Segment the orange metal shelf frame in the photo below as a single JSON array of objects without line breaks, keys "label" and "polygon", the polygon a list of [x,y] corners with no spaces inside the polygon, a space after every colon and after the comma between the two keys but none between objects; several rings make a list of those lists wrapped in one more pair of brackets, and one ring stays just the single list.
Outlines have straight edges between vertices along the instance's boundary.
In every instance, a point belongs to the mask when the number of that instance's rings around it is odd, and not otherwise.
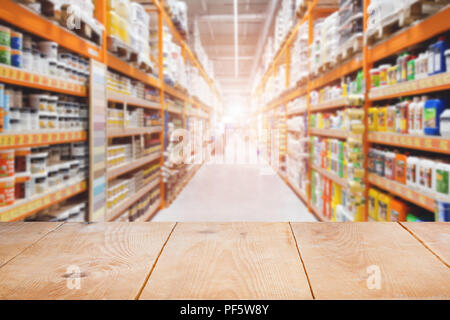
[{"label": "orange metal shelf frame", "polygon": [[349,61],[331,71],[316,79],[311,81],[309,84],[309,90],[311,91],[324,86],[327,84],[337,80],[348,74],[356,71],[363,68],[363,61],[361,57],[356,56]]},{"label": "orange metal shelf frame", "polygon": [[432,197],[424,194],[423,192],[414,190],[405,185],[399,183],[370,173],[368,179],[369,183],[379,188],[389,192],[401,198],[417,205],[424,208],[429,211],[434,212],[435,208],[435,199]]},{"label": "orange metal shelf frame", "polygon": [[21,5],[11,0],[2,0],[0,7],[0,18],[8,23],[15,26],[20,29],[45,39],[56,42],[61,46],[71,50],[81,55],[101,61],[104,59],[102,49],[89,41],[85,40],[55,23],[35,13]]},{"label": "orange metal shelf frame", "polygon": [[70,132],[59,132],[37,133],[11,134],[0,134],[0,150],[22,148],[39,146],[43,145],[62,144],[69,143],[86,141],[87,137],[87,133],[84,131],[76,131]]},{"label": "orange metal shelf frame", "polygon": [[61,79],[43,76],[5,65],[0,65],[0,82],[4,83],[49,91],[54,92],[61,93],[83,97],[87,97],[87,88],[85,86]]},{"label": "orange metal shelf frame", "polygon": [[402,96],[408,96],[417,95],[439,91],[450,90],[450,71],[445,73],[439,74],[422,79],[415,80],[397,84],[384,87],[370,89],[372,90],[369,93],[369,98],[373,101],[396,98]]},{"label": "orange metal shelf frame", "polygon": [[161,89],[161,87],[159,79],[150,76],[146,74],[135,68],[128,63],[115,56],[110,53],[107,53],[107,63],[108,67],[122,73],[127,76],[143,82],[147,84],[156,88]]},{"label": "orange metal shelf frame", "polygon": [[397,34],[385,41],[368,50],[368,62],[374,63],[377,61],[397,53],[409,47],[424,41],[447,31],[450,29],[450,6],[448,6],[444,9],[421,22],[416,24],[411,27],[401,31]]},{"label": "orange metal shelf frame", "polygon": [[[274,70],[277,65],[281,60],[282,57],[290,55],[290,47],[292,43],[295,39],[297,35],[299,29],[303,24],[307,22],[311,15],[315,16],[317,18],[323,17],[334,12],[338,8],[327,8],[317,7],[318,0],[312,0],[307,11],[297,24],[291,29],[288,35],[284,40],[277,52],[272,62],[266,71],[260,83],[257,87],[256,92],[260,92],[266,83],[269,77]],[[287,72],[287,80],[289,76]]]},{"label": "orange metal shelf frame", "polygon": [[379,132],[370,132],[368,135],[368,140],[370,143],[401,147],[410,149],[428,151],[437,153],[450,154],[450,139],[446,138],[429,136],[421,136],[405,135],[393,133]]}]

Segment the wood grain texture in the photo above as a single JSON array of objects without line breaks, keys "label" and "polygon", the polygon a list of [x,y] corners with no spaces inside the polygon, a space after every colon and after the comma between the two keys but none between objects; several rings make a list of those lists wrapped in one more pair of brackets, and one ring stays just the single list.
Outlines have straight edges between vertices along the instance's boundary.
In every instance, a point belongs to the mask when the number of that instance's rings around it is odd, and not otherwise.
[{"label": "wood grain texture", "polygon": [[[450,270],[435,256],[410,234],[397,223],[377,223],[292,223],[294,232],[315,298],[322,299],[450,299]],[[379,267],[381,289],[369,288],[368,282],[374,284],[371,280],[376,279],[376,272],[367,269],[371,266]]]},{"label": "wood grain texture", "polygon": [[[121,223],[79,224],[71,223],[64,225],[25,251],[9,263],[0,269],[0,299],[135,299],[142,287],[173,227],[174,223]],[[73,288],[80,279],[80,290],[69,288],[68,284]],[[79,270],[69,268],[75,265]]]},{"label": "wood grain texture", "polygon": [[0,223],[0,268],[27,248],[44,237],[50,232],[59,227],[63,223],[44,223],[46,222],[38,223],[8,222]]},{"label": "wood grain texture", "polygon": [[289,224],[285,223],[180,223],[176,227],[142,293],[140,299],[286,299],[313,299],[310,290]]},{"label": "wood grain texture", "polygon": [[448,266],[450,266],[450,223],[446,222],[422,222],[418,223],[408,222],[402,222],[401,224],[413,234],[417,238],[428,248],[434,253]]}]

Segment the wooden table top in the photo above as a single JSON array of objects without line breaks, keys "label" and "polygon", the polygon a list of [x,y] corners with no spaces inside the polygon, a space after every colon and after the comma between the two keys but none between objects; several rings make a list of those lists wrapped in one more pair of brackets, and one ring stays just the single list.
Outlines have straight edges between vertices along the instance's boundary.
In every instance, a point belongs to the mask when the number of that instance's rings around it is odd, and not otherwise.
[{"label": "wooden table top", "polygon": [[0,299],[410,299],[450,299],[450,223],[190,223],[100,223],[96,224],[28,223],[0,223]]}]

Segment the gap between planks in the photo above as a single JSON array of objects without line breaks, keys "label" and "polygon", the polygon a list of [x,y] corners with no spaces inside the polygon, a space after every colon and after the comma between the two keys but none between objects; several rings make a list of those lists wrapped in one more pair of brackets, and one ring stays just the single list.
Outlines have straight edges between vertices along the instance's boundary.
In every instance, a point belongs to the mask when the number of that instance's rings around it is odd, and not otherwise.
[{"label": "gap between planks", "polygon": [[450,268],[450,266],[442,257],[426,244],[425,240],[423,240],[411,230],[407,228],[408,227],[400,222],[397,223],[410,234],[412,234],[410,235],[421,244],[429,251],[440,261],[448,268]]},{"label": "gap between planks", "polygon": [[300,260],[302,264],[308,283],[312,297],[314,300],[316,299],[314,294],[310,279],[306,266],[303,260],[298,242],[292,227],[292,223],[290,221],[289,223],[290,229],[295,243],[296,245],[297,251],[299,255]]},{"label": "gap between planks", "polygon": [[157,257],[150,270],[143,284],[138,292],[137,297],[136,295],[135,300],[139,300],[139,299],[151,276],[163,252],[173,233],[178,224],[178,222],[176,222],[173,227],[166,240],[160,250]]},{"label": "gap between planks", "polygon": [[27,250],[29,249],[45,238],[51,233],[55,231],[65,224],[65,222],[61,222],[54,228],[49,230],[44,234],[36,240],[29,245],[25,247],[19,252],[9,259],[0,265],[0,269],[7,265],[7,264],[11,262]]}]

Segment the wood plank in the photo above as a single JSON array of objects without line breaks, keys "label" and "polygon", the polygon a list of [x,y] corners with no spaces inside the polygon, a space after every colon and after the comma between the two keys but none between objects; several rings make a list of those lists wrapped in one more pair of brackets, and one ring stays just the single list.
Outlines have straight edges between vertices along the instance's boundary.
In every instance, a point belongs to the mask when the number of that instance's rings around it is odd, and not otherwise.
[{"label": "wood plank", "polygon": [[[292,223],[292,225],[314,296],[319,299],[450,299],[450,270],[445,265],[410,234],[397,223],[377,223],[323,223],[319,224],[309,223]],[[370,287],[375,284],[372,280],[376,280],[378,270],[381,288]]]},{"label": "wood plank", "polygon": [[311,299],[312,297],[308,283],[289,224],[283,223],[183,223],[178,224],[169,241],[140,297],[142,299],[300,299]]},{"label": "wood plank", "polygon": [[[0,269],[0,299],[135,299],[145,282],[162,248],[174,226],[174,223],[118,223],[84,224],[69,223],[64,225],[25,251],[15,259]],[[74,287],[79,279],[80,289],[70,289],[70,283]],[[68,269],[76,265],[79,269]]]},{"label": "wood plank", "polygon": [[50,232],[59,227],[63,223],[51,222],[34,223],[12,222],[6,222],[4,223],[0,223],[0,268],[9,261],[18,255],[23,251],[44,237]]},{"label": "wood plank", "polygon": [[448,266],[450,266],[450,223],[446,222],[422,222],[418,223],[408,222],[401,222],[401,224],[415,236],[420,241],[430,250],[435,254]]}]

